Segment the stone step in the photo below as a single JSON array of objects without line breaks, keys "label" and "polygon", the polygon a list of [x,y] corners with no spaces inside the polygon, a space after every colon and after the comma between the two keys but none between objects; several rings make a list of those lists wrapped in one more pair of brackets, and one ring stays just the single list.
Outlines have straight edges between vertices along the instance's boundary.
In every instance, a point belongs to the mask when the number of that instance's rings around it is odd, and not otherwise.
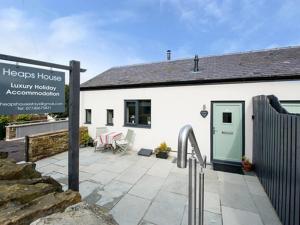
[{"label": "stone step", "polygon": [[21,205],[11,203],[0,209],[0,225],[18,225],[29,224],[34,221],[41,217],[43,217],[55,213],[64,211],[64,209],[71,205],[75,204],[81,201],[80,193],[69,190],[65,192],[57,193],[53,192],[43,196],[37,198],[25,204],[19,204]]},{"label": "stone step", "polygon": [[35,165],[34,163],[30,163],[16,164],[15,161],[7,159],[0,159],[0,180],[10,180],[23,179],[27,179],[40,178],[41,176],[41,174],[37,171],[35,169]]}]

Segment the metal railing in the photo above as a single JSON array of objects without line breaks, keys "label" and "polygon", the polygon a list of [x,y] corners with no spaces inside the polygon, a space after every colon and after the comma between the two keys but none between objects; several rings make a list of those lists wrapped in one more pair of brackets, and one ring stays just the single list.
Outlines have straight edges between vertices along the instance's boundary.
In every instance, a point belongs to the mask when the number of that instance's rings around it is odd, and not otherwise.
[{"label": "metal railing", "polygon": [[[186,168],[187,166],[188,139],[191,143],[192,149],[192,153],[189,159],[189,178],[188,201],[188,225],[196,225],[197,217],[196,205],[197,199],[197,186],[198,186],[199,196],[199,205],[198,217],[199,215],[198,225],[203,225],[204,217],[204,172],[203,170],[206,166],[206,156],[202,157],[201,153],[194,134],[193,129],[191,125],[187,125],[180,129],[178,140],[178,151],[177,166],[180,168]],[[200,165],[200,170],[198,178],[199,180],[199,186],[197,183],[197,159]]]}]

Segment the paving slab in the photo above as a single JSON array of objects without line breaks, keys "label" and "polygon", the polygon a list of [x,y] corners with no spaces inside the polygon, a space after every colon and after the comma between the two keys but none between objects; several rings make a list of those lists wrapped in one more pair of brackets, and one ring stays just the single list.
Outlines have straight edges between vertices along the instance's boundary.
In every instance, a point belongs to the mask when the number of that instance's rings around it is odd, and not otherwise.
[{"label": "paving slab", "polygon": [[116,173],[111,172],[107,171],[101,171],[95,175],[91,176],[89,179],[101,184],[105,185],[112,181],[114,178],[118,176],[118,174]]},{"label": "paving slab", "polygon": [[141,221],[142,222],[138,225],[156,225],[158,224],[151,223],[147,221],[143,221],[145,220]]},{"label": "paving slab", "polygon": [[146,173],[147,169],[147,168],[142,167],[134,165],[132,166],[131,166],[127,169],[120,175],[116,178],[117,180],[125,182],[132,184],[134,184]]},{"label": "paving slab", "polygon": [[260,182],[257,176],[253,175],[252,176],[248,175],[244,175],[244,178],[246,182],[255,182],[260,183]]},{"label": "paving slab", "polygon": [[80,182],[79,186],[79,190],[82,197],[82,199],[84,199],[89,196],[93,192],[98,190],[96,189],[100,189],[104,186],[102,185],[101,184],[90,181],[82,181],[84,182]]},{"label": "paving slab", "polygon": [[148,170],[147,174],[150,175],[165,178],[168,176],[172,168],[175,164],[174,165],[171,161],[164,159],[160,159]]},{"label": "paving slab", "polygon": [[139,223],[142,219],[151,202],[148,200],[135,196],[128,194],[126,194],[115,206],[111,211],[111,213],[116,221],[121,225],[138,225]]},{"label": "paving slab", "polygon": [[116,173],[121,173],[125,171],[127,169],[132,165],[135,163],[131,160],[126,160],[126,158],[121,159],[123,160],[116,160],[110,165],[105,168],[106,171],[108,171]]},{"label": "paving slab", "polygon": [[132,186],[131,184],[122,182],[115,180],[111,182],[102,189],[97,192],[100,196],[100,198],[96,203],[96,204],[106,208],[108,209],[112,209],[117,202],[127,193]]},{"label": "paving slab", "polygon": [[209,192],[205,192],[204,195],[204,210],[214,213],[219,214],[221,214],[220,201],[220,199],[219,194]]},{"label": "paving slab", "polygon": [[[216,214],[211,212],[205,211],[204,212],[204,225],[222,225],[222,218],[221,214]],[[181,225],[188,225],[188,207],[186,207],[185,210],[184,215],[182,220]],[[198,217],[197,219],[197,225],[198,223]]]},{"label": "paving slab", "polygon": [[140,156],[139,155],[138,160],[135,164],[137,166],[143,167],[147,169],[151,168],[151,167],[159,160],[153,157],[148,157]]},{"label": "paving slab", "polygon": [[243,175],[231,173],[225,172],[217,171],[217,175],[220,182],[224,182],[236,184],[241,185],[245,185],[245,186],[247,185]]},{"label": "paving slab", "polygon": [[265,194],[265,196],[257,195],[252,195],[254,201],[264,225],[282,225],[280,221],[276,212],[272,206],[272,205],[269,199]]},{"label": "paving slab", "polygon": [[161,191],[157,196],[154,201],[149,208],[145,216],[144,217],[145,220],[153,223],[159,225],[180,225],[183,215],[185,207],[185,203],[187,202],[187,197],[183,195],[181,195],[174,193],[169,192]]},{"label": "paving slab", "polygon": [[58,161],[57,159],[52,158],[48,157],[50,158],[47,158],[40,160],[36,162],[35,162],[37,170],[38,169],[42,167],[46,166],[50,164],[52,164]]},{"label": "paving slab", "polygon": [[129,192],[131,194],[143,198],[151,200],[154,198],[162,186],[164,182],[164,178],[154,176],[146,175],[141,178]]},{"label": "paving slab", "polygon": [[61,159],[63,160],[58,160],[53,163],[53,164],[61,166],[68,166],[68,159]]},{"label": "paving slab", "polygon": [[162,189],[167,191],[185,195],[188,195],[188,176],[184,174],[178,174],[171,172],[167,178],[162,188]]},{"label": "paving slab", "polygon": [[95,175],[90,173],[85,172],[81,172],[80,170],[79,175],[79,181],[81,182],[87,180],[88,180],[93,176]]},{"label": "paving slab", "polygon": [[206,192],[219,193],[219,188],[220,182],[216,179],[217,180],[213,179],[204,179],[205,184],[204,187],[204,191]]},{"label": "paving slab", "polygon": [[267,196],[267,195],[262,185],[258,182],[247,181],[248,188],[251,194],[263,196]]},{"label": "paving slab", "polygon": [[46,173],[57,172],[64,174],[68,175],[66,174],[68,174],[67,170],[68,171],[66,167],[59,166],[55,164],[49,164],[45,166],[37,169],[37,171],[38,171],[44,174]]},{"label": "paving slab", "polygon": [[256,213],[257,213],[257,210],[251,195],[248,189],[247,185],[241,185],[232,183],[224,182],[220,182],[220,186],[219,187],[220,193],[221,205],[238,209],[250,211]]},{"label": "paving slab", "polygon": [[223,225],[264,225],[261,220],[260,216],[258,214],[251,212],[222,206]]},{"label": "paving slab", "polygon": [[68,151],[66,151],[52,156],[49,158],[57,159],[58,160],[67,159],[68,157]]},{"label": "paving slab", "polygon": [[80,169],[80,171],[89,173],[94,174],[96,174],[103,170],[108,166],[109,166],[109,163],[105,163],[97,161],[98,162],[96,162],[92,164],[87,166],[81,165],[79,169]]}]

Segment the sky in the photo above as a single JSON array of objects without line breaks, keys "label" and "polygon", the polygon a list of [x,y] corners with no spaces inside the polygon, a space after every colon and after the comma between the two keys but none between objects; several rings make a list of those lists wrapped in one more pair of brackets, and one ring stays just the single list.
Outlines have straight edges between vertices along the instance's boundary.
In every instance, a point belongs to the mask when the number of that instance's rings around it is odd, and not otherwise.
[{"label": "sky", "polygon": [[215,55],[236,52],[300,45],[300,0],[113,0],[1,0],[0,13],[0,53],[43,60],[67,65],[72,59],[81,61],[82,67],[88,71],[80,77],[83,82],[114,66],[118,66],[166,60],[166,50],[172,50],[172,59],[192,57],[196,54],[200,56]]}]

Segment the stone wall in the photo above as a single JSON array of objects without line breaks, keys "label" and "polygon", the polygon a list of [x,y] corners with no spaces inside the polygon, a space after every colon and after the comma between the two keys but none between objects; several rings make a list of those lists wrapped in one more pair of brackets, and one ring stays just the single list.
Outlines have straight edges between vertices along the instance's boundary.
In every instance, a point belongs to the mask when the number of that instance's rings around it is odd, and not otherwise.
[{"label": "stone wall", "polygon": [[[33,135],[28,136],[28,142],[27,146],[28,150],[28,157],[29,161],[34,162],[43,158],[44,158],[63,152],[68,150],[68,130],[60,130],[62,131],[58,131]],[[79,142],[81,146],[84,142],[83,138],[84,134],[88,133],[88,131],[87,127],[80,127],[80,138]]]}]

